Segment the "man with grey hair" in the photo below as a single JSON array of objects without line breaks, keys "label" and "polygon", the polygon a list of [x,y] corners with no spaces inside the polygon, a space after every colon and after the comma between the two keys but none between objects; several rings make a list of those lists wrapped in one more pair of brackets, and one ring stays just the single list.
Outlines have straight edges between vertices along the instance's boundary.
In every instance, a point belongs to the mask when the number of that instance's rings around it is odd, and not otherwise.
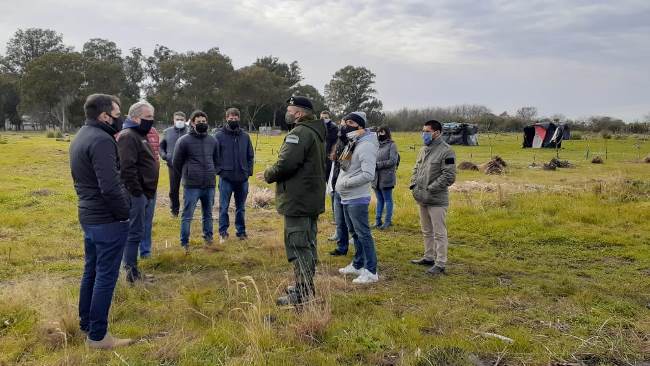
[{"label": "man with grey hair", "polygon": [[128,116],[123,125],[123,129],[117,137],[117,142],[120,161],[120,172],[121,178],[130,196],[129,231],[123,257],[127,281],[132,284],[144,279],[137,266],[138,252],[140,243],[144,237],[146,224],[145,220],[147,207],[155,203],[156,192],[159,175],[159,166],[155,158],[153,150],[146,137],[154,123],[154,107],[146,101],[141,101],[132,105],[129,109]]}]

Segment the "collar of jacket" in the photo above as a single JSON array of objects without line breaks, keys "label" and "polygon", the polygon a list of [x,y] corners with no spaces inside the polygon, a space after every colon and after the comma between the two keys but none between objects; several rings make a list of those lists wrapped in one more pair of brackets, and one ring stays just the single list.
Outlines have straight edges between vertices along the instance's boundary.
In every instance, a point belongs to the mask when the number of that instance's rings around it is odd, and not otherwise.
[{"label": "collar of jacket", "polygon": [[316,120],[313,116],[311,117],[304,116],[300,118],[296,121],[296,124],[301,123],[309,122],[313,121],[317,121]]},{"label": "collar of jacket", "polygon": [[120,131],[115,130],[112,126],[107,124],[103,122],[101,122],[95,119],[88,119],[85,121],[85,125],[101,129],[112,137],[114,138],[115,134],[116,134]]},{"label": "collar of jacket", "polygon": [[222,130],[226,133],[234,135],[238,135],[241,134],[241,127],[239,126],[233,130],[227,124],[222,127]]},{"label": "collar of jacket", "polygon": [[183,126],[185,127],[178,129],[180,128],[176,128],[174,125],[174,128],[176,131],[180,133],[181,132],[185,132],[187,128],[187,126]]},{"label": "collar of jacket", "polygon": [[134,128],[139,126],[140,125],[134,122],[134,121],[129,118],[126,118],[123,124],[123,129],[130,128]]}]

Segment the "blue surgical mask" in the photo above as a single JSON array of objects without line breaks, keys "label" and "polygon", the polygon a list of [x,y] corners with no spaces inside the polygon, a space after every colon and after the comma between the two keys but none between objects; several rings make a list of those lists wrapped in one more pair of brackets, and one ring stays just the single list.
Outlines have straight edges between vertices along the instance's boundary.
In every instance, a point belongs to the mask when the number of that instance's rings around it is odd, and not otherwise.
[{"label": "blue surgical mask", "polygon": [[429,145],[430,145],[433,140],[432,133],[433,132],[423,132],[422,135],[423,143],[428,146]]}]

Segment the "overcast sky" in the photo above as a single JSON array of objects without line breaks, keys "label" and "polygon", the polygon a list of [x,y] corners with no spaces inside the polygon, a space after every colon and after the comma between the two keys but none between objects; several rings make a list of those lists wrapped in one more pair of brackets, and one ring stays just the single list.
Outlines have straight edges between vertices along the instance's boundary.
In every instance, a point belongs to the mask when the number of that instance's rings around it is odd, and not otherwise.
[{"label": "overcast sky", "polygon": [[347,65],[366,66],[376,74],[378,95],[387,110],[409,107],[445,106],[466,103],[484,104],[497,114],[506,111],[512,113],[523,105],[537,106],[541,115],[561,113],[573,118],[606,114],[632,121],[650,113],[650,0],[591,1],[587,0],[510,1],[500,0],[382,1],[378,0],[352,1],[317,0],[297,1],[228,0],[220,1],[194,0],[142,0],[122,1],[68,0],[57,5],[45,0],[0,1],[0,48],[3,54],[8,40],[18,28],[37,27],[53,29],[63,34],[65,43],[79,49],[90,38],[105,38],[114,41],[124,50],[139,46],[149,55],[157,42],[178,51],[205,50],[216,46],[233,59],[235,67],[245,66],[266,55],[274,55],[286,62],[297,60],[302,68],[305,81],[322,91],[336,70]]}]

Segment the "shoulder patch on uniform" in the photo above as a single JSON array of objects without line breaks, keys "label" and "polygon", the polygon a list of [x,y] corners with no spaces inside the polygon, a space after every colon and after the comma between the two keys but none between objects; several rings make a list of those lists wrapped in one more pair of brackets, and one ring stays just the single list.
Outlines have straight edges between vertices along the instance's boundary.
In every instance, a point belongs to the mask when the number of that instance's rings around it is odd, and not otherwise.
[{"label": "shoulder patch on uniform", "polygon": [[285,141],[286,143],[297,144],[299,143],[299,137],[296,135],[290,134],[286,136]]},{"label": "shoulder patch on uniform", "polygon": [[450,158],[446,158],[445,160],[445,164],[455,164],[455,158],[451,157]]}]

